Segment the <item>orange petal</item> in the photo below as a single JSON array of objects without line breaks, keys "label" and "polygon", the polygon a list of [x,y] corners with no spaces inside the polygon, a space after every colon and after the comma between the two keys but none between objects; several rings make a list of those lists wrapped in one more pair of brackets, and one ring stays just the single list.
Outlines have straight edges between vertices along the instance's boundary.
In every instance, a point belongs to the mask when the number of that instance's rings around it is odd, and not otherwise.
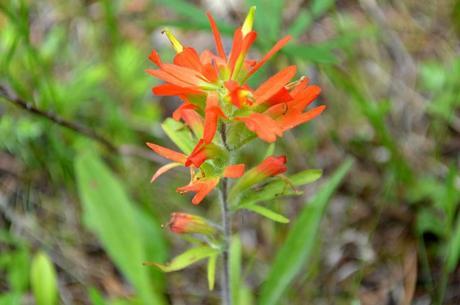
[{"label": "orange petal", "polygon": [[199,204],[215,187],[218,184],[219,180],[218,178],[212,178],[214,179],[209,179],[198,181],[192,182],[191,184],[175,189],[180,193],[190,192],[194,192],[196,193],[191,202],[195,205]]},{"label": "orange petal", "polygon": [[189,167],[192,165],[198,168],[200,167],[202,163],[206,161],[208,157],[206,151],[206,144],[203,139],[200,139],[199,141],[191,153],[188,157],[185,162],[185,166]]},{"label": "orange petal", "polygon": [[200,74],[200,72],[184,67],[173,64],[163,64],[161,68],[166,72],[170,74],[178,79],[191,85],[198,85],[202,83],[202,78]]},{"label": "orange petal", "polygon": [[192,203],[195,205],[199,204],[211,191],[215,188],[219,181],[219,179],[211,179],[207,181],[206,181],[200,189],[192,199]]},{"label": "orange petal", "polygon": [[309,86],[302,92],[297,94],[296,98],[289,104],[293,104],[293,108],[298,109],[300,112],[317,98],[321,91],[321,87],[314,85],[311,86]]},{"label": "orange petal", "polygon": [[222,111],[219,106],[218,97],[217,93],[214,92],[210,92],[207,97],[205,114],[204,131],[203,138],[204,142],[208,144],[211,143],[217,130],[218,120],[219,116],[224,116]]},{"label": "orange petal", "polygon": [[263,140],[270,143],[276,141],[276,137],[282,135],[282,130],[278,126],[277,122],[267,115],[259,113],[254,113],[247,117],[235,118],[237,120],[243,121],[249,130],[255,132],[258,137]]},{"label": "orange petal", "polygon": [[220,57],[226,61],[227,60],[226,57],[221,38],[220,33],[214,19],[213,19],[212,15],[208,12],[207,14],[210,24],[213,34],[216,46],[217,51]]},{"label": "orange petal", "polygon": [[184,99],[184,103],[179,106],[173,113],[172,116],[174,120],[178,121],[182,118],[184,109],[185,110],[193,110],[197,108],[198,107],[191,103],[190,103],[187,98],[182,98]]},{"label": "orange petal", "polygon": [[[229,66],[231,73],[231,78],[239,73],[241,66],[244,62],[244,58],[248,52],[251,46],[254,42],[257,36],[256,32],[252,31],[245,35],[242,41],[241,46],[238,52],[238,54],[234,54],[237,56],[235,62],[231,61],[229,64]],[[235,65],[239,65],[236,68]]]},{"label": "orange petal", "polygon": [[290,94],[295,98],[298,96],[296,95],[300,93],[307,88],[309,80],[307,77],[302,77],[302,78],[298,84],[291,90]]},{"label": "orange petal", "polygon": [[151,180],[152,183],[160,176],[165,173],[171,169],[179,166],[183,166],[183,164],[174,162],[175,163],[169,163],[159,168],[152,177]]},{"label": "orange petal", "polygon": [[237,29],[236,29],[234,34],[232,47],[230,55],[228,62],[228,65],[230,69],[230,71],[233,71],[233,69],[242,49],[243,39],[242,33],[240,28],[239,28]]},{"label": "orange petal", "polygon": [[151,54],[149,55],[149,59],[159,67],[162,64],[161,59],[157,51],[156,50],[152,50]]},{"label": "orange petal", "polygon": [[191,109],[185,109],[182,111],[182,115],[181,117],[186,124],[191,128],[196,136],[200,138],[203,133],[203,120],[202,118],[195,110]]},{"label": "orange petal", "polygon": [[252,69],[246,76],[243,82],[246,80],[253,74],[262,66],[264,65],[266,61],[267,61],[283,47],[290,41],[292,37],[289,35],[287,35],[276,43],[272,48],[260,61],[256,63]]},{"label": "orange petal", "polygon": [[177,152],[161,146],[151,143],[146,143],[148,147],[152,149],[154,152],[163,157],[170,160],[183,164],[185,163],[187,158],[186,155]]},{"label": "orange petal", "polygon": [[259,164],[255,169],[255,170],[261,174],[266,177],[274,176],[282,173],[287,171],[287,167],[285,165],[287,161],[287,160],[286,156],[282,155],[280,156],[270,156],[268,157]]},{"label": "orange petal", "polygon": [[308,111],[304,113],[298,114],[297,113],[289,114],[282,118],[281,122],[279,124],[280,128],[284,131],[295,127],[296,126],[306,122],[314,118],[320,114],[326,109],[326,105],[321,105]]},{"label": "orange petal", "polygon": [[226,167],[224,171],[223,176],[229,178],[237,178],[241,177],[244,173],[245,169],[245,164],[236,164],[234,165],[230,165]]},{"label": "orange petal", "polygon": [[184,87],[172,84],[167,83],[165,84],[159,85],[153,88],[152,90],[153,94],[160,96],[167,96],[184,95],[188,95],[199,94],[202,92],[197,89],[190,87]]},{"label": "orange petal", "polygon": [[256,105],[260,104],[266,101],[280,91],[295,75],[297,70],[296,66],[289,66],[279,72],[267,80],[261,85],[259,87],[254,93],[254,97],[256,101]]},{"label": "orange petal", "polygon": [[194,70],[201,72],[202,66],[198,53],[193,48],[187,47],[188,48],[184,48],[182,52],[176,54],[176,55],[173,60],[174,64]]},{"label": "orange petal", "polygon": [[153,76],[154,76],[168,83],[181,87],[190,87],[191,85],[190,83],[186,82],[167,72],[161,69],[147,69],[146,72]]}]

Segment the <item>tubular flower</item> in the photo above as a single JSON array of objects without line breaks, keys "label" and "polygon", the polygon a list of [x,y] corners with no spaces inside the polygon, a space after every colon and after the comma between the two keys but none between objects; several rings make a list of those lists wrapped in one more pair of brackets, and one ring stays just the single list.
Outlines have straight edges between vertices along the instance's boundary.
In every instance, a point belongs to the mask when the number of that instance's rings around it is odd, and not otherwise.
[{"label": "tubular flower", "polygon": [[204,218],[199,216],[185,213],[176,212],[171,214],[170,220],[167,224],[167,227],[173,232],[177,234],[196,233],[207,235],[212,235],[216,233],[216,228],[208,221]]},{"label": "tubular flower", "polygon": [[287,171],[286,163],[288,159],[284,156],[269,156],[258,165],[245,173],[237,182],[234,187],[232,191],[234,193],[238,193],[242,191],[271,177],[276,176],[283,173]]},{"label": "tubular flower", "polygon": [[[192,192],[196,193],[191,202],[196,205],[200,203],[217,185],[219,183],[220,177],[203,177],[198,175],[194,175],[191,182],[187,185],[182,187],[177,188],[177,191],[182,194],[188,192]],[[225,168],[221,176],[227,178],[239,178],[244,174],[245,166],[244,164],[237,164],[235,165],[230,165]]]},{"label": "tubular flower", "polygon": [[207,178],[194,181],[193,181],[189,184],[188,185],[177,188],[177,192],[181,194],[189,192],[193,192],[197,194],[192,198],[192,203],[195,205],[199,204],[217,185],[219,181],[219,178],[215,177],[217,178]]},{"label": "tubular flower", "polygon": [[[181,166],[189,167],[191,172],[191,181],[188,185],[177,188],[180,193],[191,192],[195,193],[192,202],[197,205],[215,188],[223,177],[232,178],[241,177],[236,184],[253,184],[285,171],[286,157],[269,157],[259,165],[244,174],[245,164],[229,165],[229,150],[244,144],[248,133],[253,134],[263,141],[273,143],[287,131],[318,116],[325,109],[324,105],[308,109],[309,105],[319,96],[320,88],[314,85],[309,85],[306,77],[295,80],[297,70],[296,66],[288,66],[264,81],[258,87],[252,88],[247,83],[248,79],[292,39],[289,35],[279,40],[262,58],[255,60],[248,57],[249,51],[258,34],[253,30],[255,7],[251,7],[243,25],[234,31],[230,52],[226,54],[218,27],[211,14],[207,14],[215,43],[215,52],[207,49],[200,52],[189,46],[184,45],[168,30],[163,31],[176,53],[172,63],[164,63],[156,49],[152,51],[148,59],[157,67],[146,72],[164,82],[153,88],[153,94],[179,97],[183,102],[172,114],[173,119],[184,122],[184,128],[191,130],[190,136],[195,145],[191,153],[179,153],[151,143],[146,144],[156,153],[172,161],[158,169],[152,177],[152,181],[156,180],[159,176],[173,168]],[[221,124],[223,132],[221,137],[215,137]],[[226,142],[227,137],[238,143],[230,145]],[[240,127],[247,130],[239,135]]]},{"label": "tubular flower", "polygon": [[285,156],[271,156],[267,158],[260,164],[254,169],[257,173],[264,177],[264,178],[273,176],[286,172],[287,168],[285,165],[287,160]]}]

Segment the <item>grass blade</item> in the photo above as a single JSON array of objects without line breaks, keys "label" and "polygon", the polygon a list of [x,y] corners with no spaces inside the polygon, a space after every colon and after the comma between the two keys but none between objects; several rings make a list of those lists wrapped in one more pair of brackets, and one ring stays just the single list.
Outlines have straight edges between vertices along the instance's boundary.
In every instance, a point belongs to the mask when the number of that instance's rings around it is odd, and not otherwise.
[{"label": "grass blade", "polygon": [[[148,268],[143,267],[141,263],[146,260],[146,249],[144,243],[143,231],[138,218],[140,214],[136,207],[126,194],[121,183],[102,162],[98,157],[92,154],[82,154],[77,157],[75,164],[79,193],[83,206],[84,223],[98,238],[116,265],[136,289],[145,305],[158,305],[165,304],[163,297],[155,286],[150,276]],[[149,237],[161,243],[163,238],[160,234]]]},{"label": "grass blade", "polygon": [[273,265],[263,285],[260,299],[258,304],[263,305],[273,305],[278,304],[284,292],[301,270],[310,256],[318,231],[321,220],[330,198],[352,166],[352,160],[348,158],[339,168],[312,200],[309,204],[305,206],[297,220],[293,226],[284,244],[277,254]]}]

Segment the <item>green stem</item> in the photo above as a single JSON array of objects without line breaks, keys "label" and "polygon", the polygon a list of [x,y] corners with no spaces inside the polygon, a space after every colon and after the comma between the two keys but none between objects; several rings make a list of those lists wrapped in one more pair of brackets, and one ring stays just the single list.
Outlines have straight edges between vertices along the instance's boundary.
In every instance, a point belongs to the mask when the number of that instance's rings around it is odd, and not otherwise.
[{"label": "green stem", "polygon": [[[222,181],[222,185],[220,195],[220,197],[222,212],[223,242],[223,246],[222,261],[223,264],[222,269],[222,285],[221,289],[222,297],[222,305],[232,305],[232,301],[230,285],[230,262],[229,257],[231,233],[231,214],[229,210],[228,199],[228,179],[223,177]],[[226,137],[226,127],[223,123],[221,130],[221,137],[225,147],[227,148]]]}]

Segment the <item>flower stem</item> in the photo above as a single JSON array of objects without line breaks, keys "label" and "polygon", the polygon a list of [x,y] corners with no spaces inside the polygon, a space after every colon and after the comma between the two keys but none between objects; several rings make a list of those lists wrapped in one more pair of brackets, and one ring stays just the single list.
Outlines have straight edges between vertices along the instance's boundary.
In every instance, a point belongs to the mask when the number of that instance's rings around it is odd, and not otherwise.
[{"label": "flower stem", "polygon": [[[228,178],[222,178],[222,185],[220,194],[220,198],[222,210],[222,219],[223,235],[222,272],[221,292],[222,296],[222,305],[232,305],[232,298],[230,286],[230,266],[229,253],[230,249],[231,229],[231,214],[229,210],[228,203]],[[227,149],[226,136],[226,127],[223,123],[220,130],[222,141]]]}]

